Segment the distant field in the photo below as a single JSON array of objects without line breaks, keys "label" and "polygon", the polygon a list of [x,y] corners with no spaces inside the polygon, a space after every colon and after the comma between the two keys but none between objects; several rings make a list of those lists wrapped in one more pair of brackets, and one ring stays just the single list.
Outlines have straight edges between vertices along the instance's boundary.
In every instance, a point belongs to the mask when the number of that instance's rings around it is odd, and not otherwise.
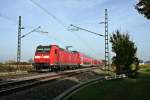
[{"label": "distant field", "polygon": [[13,72],[18,70],[23,71],[29,71],[33,69],[31,68],[33,68],[31,64],[29,65],[20,65],[16,66],[18,65],[8,64],[0,64],[0,73],[3,72]]},{"label": "distant field", "polygon": [[146,68],[144,67],[150,67],[150,65],[148,64],[146,65],[140,65],[141,69],[142,67]]},{"label": "distant field", "polygon": [[143,65],[145,66],[141,66],[141,71],[140,69],[139,73],[140,71],[139,76],[137,79],[131,79],[113,80],[101,82],[98,83],[87,87],[79,91],[70,98],[70,100],[150,100],[150,94],[149,96],[150,90],[150,65]]}]

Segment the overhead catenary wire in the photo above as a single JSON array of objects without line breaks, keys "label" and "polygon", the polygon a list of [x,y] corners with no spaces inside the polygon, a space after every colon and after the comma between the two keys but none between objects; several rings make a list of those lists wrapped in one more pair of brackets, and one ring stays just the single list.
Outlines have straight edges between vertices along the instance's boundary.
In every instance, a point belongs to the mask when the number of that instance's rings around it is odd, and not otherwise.
[{"label": "overhead catenary wire", "polygon": [[[33,0],[30,0],[31,2],[43,11],[49,16],[59,23],[60,24],[65,28],[67,28],[69,26],[61,20],[56,16],[42,6],[38,3]],[[80,37],[80,40],[82,43],[82,44],[86,45],[84,46],[91,50],[95,50],[93,49],[89,46],[87,42],[84,41],[84,43]],[[79,37],[80,36],[78,36],[74,34],[74,37],[75,35],[78,39]],[[55,40],[56,40],[56,39],[55,38]],[[60,40],[59,39],[59,41],[60,41]],[[87,45],[88,45],[88,46],[87,47]],[[92,53],[93,55],[93,52]]]},{"label": "overhead catenary wire", "polygon": [[[47,14],[60,24],[64,27],[66,28],[66,25],[68,24],[66,24],[56,16],[40,5],[39,3],[35,2],[35,0],[30,0],[32,3],[38,7]],[[83,43],[81,44],[85,45],[83,46],[86,47],[86,48],[91,50],[89,51],[93,54],[94,53],[93,50],[95,50],[91,47],[92,46],[88,44],[85,39],[83,41],[82,37],[78,36],[80,35],[75,35],[74,33],[74,37],[75,36],[80,39],[78,40]],[[0,17],[7,20],[12,22],[17,25],[18,25],[17,21],[13,20],[13,19],[2,14],[0,14]],[[57,38],[53,39],[58,41],[59,40],[60,42],[60,39],[55,39]],[[22,27],[27,28],[25,25]],[[65,43],[61,41],[60,43]]]},{"label": "overhead catenary wire", "polygon": [[[89,44],[87,40],[83,39],[83,37],[82,37],[77,33],[76,35],[75,33],[71,31],[73,34],[72,33],[73,37],[76,37],[75,40],[77,39],[80,44],[81,42],[82,48],[85,48],[83,49],[88,50],[90,54],[95,55],[97,53],[93,50],[96,50],[92,47],[93,46]],[[75,42],[75,41],[74,40],[74,42]],[[82,53],[83,53],[83,52],[82,51]]]},{"label": "overhead catenary wire", "polygon": [[[59,39],[57,38],[59,37],[56,38],[48,33],[46,34],[41,34],[48,37],[49,39],[49,37],[55,41],[58,41],[55,43],[61,44],[65,46],[67,46],[71,44],[67,44],[63,41],[65,40]],[[76,36],[77,40],[78,38],[80,42],[81,41],[83,45],[85,50],[90,49],[90,53],[93,54],[94,54],[94,50],[93,52],[94,49],[91,48],[89,44],[88,46],[88,43],[82,41],[81,37],[80,36]],[[77,49],[74,45],[72,45],[74,49],[78,50]],[[77,41],[76,44],[78,44]],[[75,34],[74,33],[74,35],[75,35]],[[92,51],[91,52],[91,50],[92,50]]]},{"label": "overhead catenary wire", "polygon": [[17,25],[18,25],[17,21],[14,20],[0,13],[0,17],[13,23]]},{"label": "overhead catenary wire", "polygon": [[[84,46],[89,49],[92,50],[91,53],[92,54],[94,55],[95,54],[93,46],[92,48],[90,44],[89,46],[89,43],[84,39],[85,40],[81,39],[81,37],[77,34],[75,34],[72,32],[74,36],[75,36],[80,39],[78,40],[81,41]],[[76,28],[77,29],[73,29],[73,32],[75,30],[76,31],[81,30],[79,29],[90,32],[92,33],[103,37],[104,35],[94,32],[90,31],[86,29],[82,28],[72,25],[69,26],[73,27],[72,26]],[[68,29],[71,31],[72,31],[72,29]]]},{"label": "overhead catenary wire", "polygon": [[[33,32],[37,32],[37,30],[41,28],[39,25],[38,27],[25,34],[21,36],[21,38],[25,37]],[[42,32],[44,32],[43,30]]]},{"label": "overhead catenary wire", "polygon": [[49,34],[49,32],[46,34],[41,34],[43,35],[54,40],[54,41],[58,41],[56,42],[63,45],[67,45],[69,44],[65,44],[63,40],[62,39],[58,39],[58,37],[56,38],[53,36]]},{"label": "overhead catenary wire", "polygon": [[[66,24],[61,20],[49,11],[42,6],[38,3],[33,0],[30,0],[30,1],[44,12],[50,17],[52,18],[64,27],[66,28]],[[59,42],[64,44],[63,42],[65,41],[62,42],[62,40],[54,38],[54,40],[59,41]],[[48,33],[46,36],[50,37]]]},{"label": "overhead catenary wire", "polygon": [[[0,13],[0,18],[1,18],[10,22],[11,22],[17,26],[18,26],[18,24],[17,20],[15,20],[5,15]],[[25,29],[29,29],[34,28],[33,26],[25,25],[23,25],[24,30]]]},{"label": "overhead catenary wire", "polygon": [[[51,13],[49,12],[44,8],[34,1],[32,0],[30,0],[30,1],[40,8],[46,13],[54,19],[59,23],[64,26],[65,26],[65,23],[64,22],[60,20],[55,16]],[[17,21],[14,20],[8,17],[1,14],[0,13],[0,17],[7,20],[12,22],[17,25],[18,24]],[[59,39],[54,38],[54,40],[61,42],[59,43],[65,43],[63,42]],[[26,34],[21,37],[22,38],[34,31],[36,30],[34,30]],[[30,26],[24,26],[24,28],[29,28],[27,27],[33,28]],[[82,43],[86,45],[86,43],[84,43],[80,40]],[[90,48],[90,46],[87,46],[87,48]],[[51,37],[50,35],[49,37]],[[79,37],[79,36],[78,35],[78,37]],[[74,46],[74,48],[75,48],[75,47]]]},{"label": "overhead catenary wire", "polygon": [[[86,51],[88,49],[90,54],[94,55],[95,54],[93,46],[92,48],[91,45],[84,39],[83,41],[83,39],[80,35],[76,34],[73,32],[71,31],[74,31],[74,28],[73,30],[69,27],[68,26],[68,30],[69,32],[70,30],[73,34],[72,33],[73,37],[77,37],[73,39],[77,40],[75,39],[77,39],[80,44],[81,42],[83,46],[81,47],[84,48]],[[77,42],[76,44],[78,44]],[[74,40],[74,42],[75,42],[75,41]]]},{"label": "overhead catenary wire", "polygon": [[72,24],[69,26],[72,26],[78,29],[86,31],[90,33],[95,34],[101,36],[105,37],[104,36],[104,35],[91,31],[84,28],[79,27]]},{"label": "overhead catenary wire", "polygon": [[38,7],[48,15],[51,17],[64,27],[66,27],[66,24],[61,20],[53,14],[43,7],[38,3],[33,0],[30,0],[32,3]]},{"label": "overhead catenary wire", "polygon": [[[66,27],[66,24],[61,20],[53,14],[47,10],[39,4],[33,0],[30,0],[30,1],[42,10],[51,17],[55,20],[60,24],[61,24],[61,25]],[[2,14],[0,14],[0,17],[9,21],[12,22],[17,25],[17,21],[13,20],[13,19]],[[90,49],[90,50],[94,50],[95,49],[91,49],[90,44],[89,46],[88,43],[82,40],[81,37],[75,35],[75,33],[74,36],[76,36],[76,37],[81,39],[79,39],[85,47]],[[29,27],[24,25],[24,28],[28,28]],[[57,41],[59,40],[60,41],[58,38]],[[56,41],[56,38],[55,39]],[[75,48],[75,47],[74,46],[74,48]],[[92,53],[93,53],[93,52],[92,51]]]},{"label": "overhead catenary wire", "polygon": [[83,39],[77,34],[75,34],[72,32],[75,37],[76,35],[76,37],[82,44],[85,48],[83,49],[87,50],[85,49],[89,49],[91,54],[93,55],[94,53],[94,48],[90,47],[92,46],[90,45],[89,44],[86,40],[82,41]]}]

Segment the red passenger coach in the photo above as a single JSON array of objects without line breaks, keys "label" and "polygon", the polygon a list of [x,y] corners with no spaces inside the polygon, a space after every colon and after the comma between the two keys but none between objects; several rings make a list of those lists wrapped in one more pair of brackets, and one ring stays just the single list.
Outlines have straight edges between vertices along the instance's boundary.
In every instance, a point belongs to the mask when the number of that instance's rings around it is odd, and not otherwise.
[{"label": "red passenger coach", "polygon": [[80,65],[85,66],[91,66],[92,64],[92,58],[88,57],[82,53],[79,53]]},{"label": "red passenger coach", "polygon": [[39,45],[36,50],[34,58],[34,66],[36,69],[37,70],[45,70],[50,69],[48,70],[58,69],[71,68],[75,67],[74,68],[80,67],[85,65],[86,66],[99,65],[99,64],[97,60],[93,60],[92,58],[88,57],[81,53],[76,51],[70,51],[63,49],[56,45],[44,46]]}]

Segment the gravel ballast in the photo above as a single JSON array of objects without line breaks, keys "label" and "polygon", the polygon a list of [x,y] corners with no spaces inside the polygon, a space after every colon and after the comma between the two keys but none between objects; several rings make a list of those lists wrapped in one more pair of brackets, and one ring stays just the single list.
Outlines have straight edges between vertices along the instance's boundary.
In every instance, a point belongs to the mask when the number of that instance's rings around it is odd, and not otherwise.
[{"label": "gravel ballast", "polygon": [[94,71],[89,71],[91,72],[87,72],[81,73],[77,75],[70,77],[65,78],[63,79],[59,79],[55,81],[46,83],[37,87],[32,87],[34,88],[24,90],[16,93],[11,94],[6,96],[0,97],[0,100],[51,100],[58,96],[58,95],[62,93],[68,89],[82,82],[84,82],[90,79],[96,78],[99,77],[98,73]]}]

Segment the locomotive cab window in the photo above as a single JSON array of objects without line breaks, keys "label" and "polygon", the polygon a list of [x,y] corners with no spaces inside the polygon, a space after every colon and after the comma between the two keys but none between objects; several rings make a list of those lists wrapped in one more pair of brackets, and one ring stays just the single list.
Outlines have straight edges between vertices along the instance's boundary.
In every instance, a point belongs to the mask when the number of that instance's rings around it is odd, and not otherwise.
[{"label": "locomotive cab window", "polygon": [[50,52],[50,46],[41,46],[37,47],[37,50],[35,51],[40,52]]}]

